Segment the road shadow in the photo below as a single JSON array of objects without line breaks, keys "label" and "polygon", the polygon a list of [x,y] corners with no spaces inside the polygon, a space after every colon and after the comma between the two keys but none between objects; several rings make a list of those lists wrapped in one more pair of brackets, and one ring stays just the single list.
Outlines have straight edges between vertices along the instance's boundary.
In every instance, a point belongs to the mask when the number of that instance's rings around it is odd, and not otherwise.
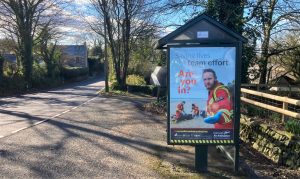
[{"label": "road shadow", "polygon": [[[110,168],[106,163],[100,161],[106,156],[102,156],[96,152],[101,151],[114,157],[116,161],[120,161],[135,162],[137,156],[128,156],[120,149],[125,148],[137,153],[140,153],[158,158],[159,161],[169,163],[173,166],[180,166],[189,170],[186,172],[196,173],[193,166],[194,160],[194,153],[189,148],[181,147],[175,147],[166,145],[166,119],[160,116],[156,116],[142,111],[136,107],[144,103],[136,98],[117,98],[100,97],[77,110],[57,118],[48,121],[44,124],[37,127],[32,128],[27,132],[34,134],[32,137],[37,137],[39,141],[43,140],[48,142],[38,144],[34,142],[23,143],[6,142],[6,148],[2,150],[7,152],[3,156],[0,151],[1,162],[7,162],[8,164],[26,168],[36,176],[43,177],[58,177],[58,173],[62,176],[72,176],[74,171],[86,174],[87,172],[84,168],[89,168],[92,170],[98,170],[100,166],[104,169]],[[229,178],[226,176],[233,176],[228,161],[219,158],[221,156],[211,149],[209,157],[214,164],[209,166],[210,171],[202,176],[209,178]],[[11,116],[12,115],[42,120],[38,118],[27,114],[8,112]],[[93,148],[94,153],[87,154],[79,148]],[[39,160],[29,160],[23,156],[24,154],[32,158],[39,158],[41,153],[45,155]],[[72,157],[80,159],[81,163],[76,164],[76,160],[70,159]],[[81,164],[83,163],[87,165],[82,168]],[[7,174],[9,178],[15,176]],[[6,171],[0,168],[1,173]],[[78,145],[76,149],[71,147]]]}]

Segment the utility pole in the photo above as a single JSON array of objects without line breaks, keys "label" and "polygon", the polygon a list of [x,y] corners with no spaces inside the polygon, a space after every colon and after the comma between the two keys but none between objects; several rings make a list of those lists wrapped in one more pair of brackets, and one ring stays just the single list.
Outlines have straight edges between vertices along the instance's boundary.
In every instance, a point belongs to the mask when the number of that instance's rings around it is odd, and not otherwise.
[{"label": "utility pole", "polygon": [[106,18],[107,18],[107,14],[104,14],[104,34],[105,38],[104,36],[105,42],[105,71],[104,69],[105,73],[105,92],[109,92],[108,76],[109,67],[108,66],[108,62],[107,47],[107,27],[106,29],[107,25]]}]

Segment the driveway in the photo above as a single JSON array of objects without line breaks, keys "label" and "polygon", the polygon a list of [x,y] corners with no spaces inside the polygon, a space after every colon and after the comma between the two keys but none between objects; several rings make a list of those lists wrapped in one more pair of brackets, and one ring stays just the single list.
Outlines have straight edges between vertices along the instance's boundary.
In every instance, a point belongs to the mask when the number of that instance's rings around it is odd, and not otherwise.
[{"label": "driveway", "polygon": [[66,85],[60,88],[43,92],[12,97],[0,98],[0,138],[8,136],[26,128],[30,126],[38,124],[46,120],[57,117],[74,109],[91,99],[97,96],[97,91],[104,87],[104,83],[103,78],[97,77],[80,82]]}]

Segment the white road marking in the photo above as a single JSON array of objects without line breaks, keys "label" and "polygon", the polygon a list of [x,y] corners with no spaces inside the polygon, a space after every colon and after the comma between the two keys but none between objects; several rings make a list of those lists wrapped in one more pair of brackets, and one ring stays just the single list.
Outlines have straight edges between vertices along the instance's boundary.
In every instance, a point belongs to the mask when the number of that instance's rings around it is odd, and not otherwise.
[{"label": "white road marking", "polygon": [[51,118],[55,118],[61,115],[62,114],[58,114],[56,115],[51,117]]},{"label": "white road marking", "polygon": [[22,128],[21,128],[10,133],[12,133],[13,134],[23,130],[29,127],[24,127]]},{"label": "white road marking", "polygon": [[25,130],[43,123],[47,121],[58,117],[69,112],[82,106],[94,100],[98,97],[98,95],[94,97],[93,98],[86,101],[78,106],[76,106],[63,112],[59,114],[57,114],[51,117],[35,123],[29,126],[18,129],[5,136],[0,136],[0,139],[3,138],[10,136],[21,131]]},{"label": "white road marking", "polygon": [[50,119],[44,119],[44,120],[34,123],[33,126],[39,125],[40,124]]},{"label": "white road marking", "polygon": [[61,115],[69,112],[72,110],[67,110],[63,112],[59,115]]}]

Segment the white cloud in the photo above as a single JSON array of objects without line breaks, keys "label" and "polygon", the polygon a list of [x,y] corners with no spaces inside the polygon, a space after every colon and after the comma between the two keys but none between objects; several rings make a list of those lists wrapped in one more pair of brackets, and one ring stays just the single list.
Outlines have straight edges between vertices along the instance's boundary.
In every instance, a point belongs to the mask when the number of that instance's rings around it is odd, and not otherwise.
[{"label": "white cloud", "polygon": [[73,0],[73,3],[77,5],[86,5],[90,3],[90,0]]}]

